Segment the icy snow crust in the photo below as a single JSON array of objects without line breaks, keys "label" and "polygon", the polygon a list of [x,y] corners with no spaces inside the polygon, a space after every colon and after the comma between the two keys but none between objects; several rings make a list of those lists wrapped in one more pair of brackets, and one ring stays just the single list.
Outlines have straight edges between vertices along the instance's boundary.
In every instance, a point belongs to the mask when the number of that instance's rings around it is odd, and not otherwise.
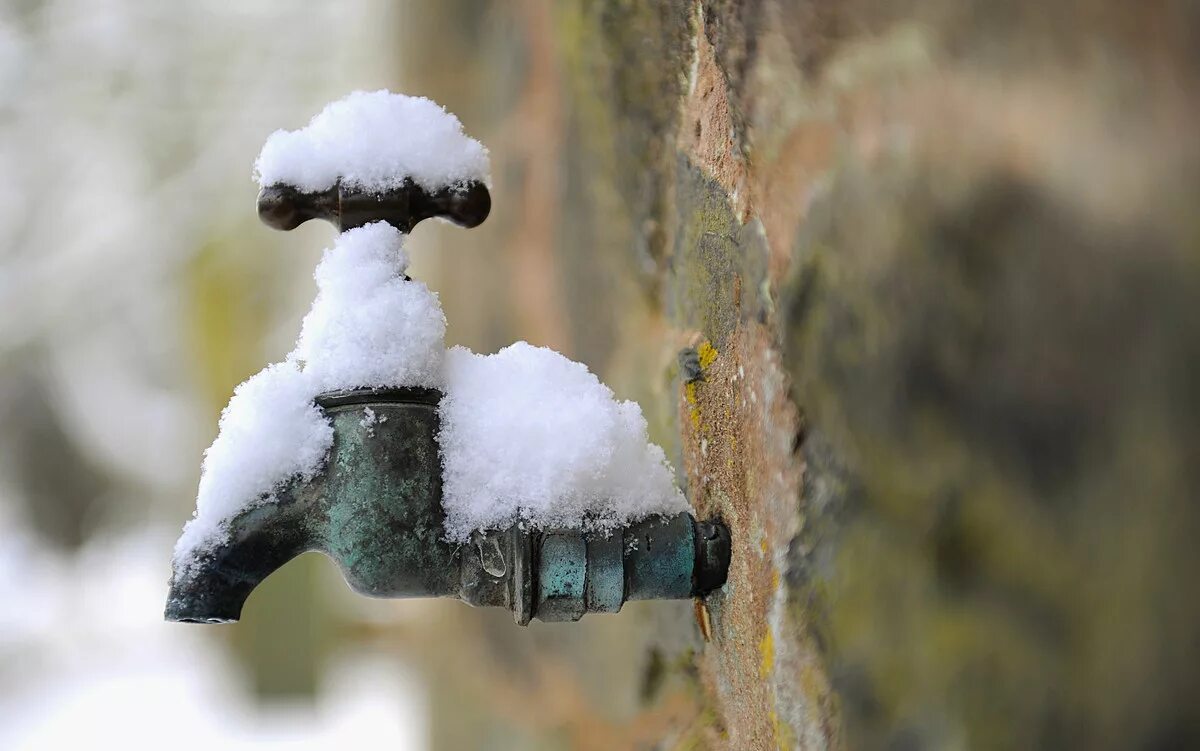
[{"label": "icy snow crust", "polygon": [[360,387],[414,386],[441,387],[445,321],[438,299],[424,284],[403,278],[408,263],[401,232],[380,221],[340,234],[333,248],[326,250],[315,274],[319,293],[304,321],[299,342],[283,363],[272,364],[240,385],[220,418],[219,435],[204,455],[195,516],[187,525],[176,547],[176,565],[186,564],[199,550],[223,540],[223,523],[250,505],[268,500],[283,483],[295,477],[309,479],[320,470],[333,439],[332,427],[312,399],[321,392]]},{"label": "icy snow crust", "polygon": [[395,188],[408,177],[425,189],[432,191],[476,180],[488,182],[488,149],[465,134],[458,118],[427,98],[406,96],[381,90],[372,92],[358,91],[328,105],[304,127],[296,131],[278,130],[268,138],[255,164],[255,176],[261,187],[283,182],[304,191],[321,191],[333,186],[339,178],[347,185],[380,191]]}]

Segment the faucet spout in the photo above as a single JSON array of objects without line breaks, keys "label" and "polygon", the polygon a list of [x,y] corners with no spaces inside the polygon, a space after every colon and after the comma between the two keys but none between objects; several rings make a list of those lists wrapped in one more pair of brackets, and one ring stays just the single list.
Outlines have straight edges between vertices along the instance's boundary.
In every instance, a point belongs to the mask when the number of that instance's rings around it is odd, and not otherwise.
[{"label": "faucet spout", "polygon": [[165,620],[192,623],[228,623],[238,621],[245,601],[258,584],[297,555],[313,549],[315,544],[310,522],[323,500],[325,480],[322,475],[308,482],[294,481],[277,492],[271,500],[244,511],[228,523],[228,541],[204,551],[186,565],[176,567],[171,582],[165,612]]},{"label": "faucet spout", "polygon": [[248,595],[270,574],[304,551],[319,551],[332,558],[353,590],[372,597],[455,597],[475,606],[505,606],[519,623],[577,620],[586,613],[618,612],[626,600],[701,598],[725,584],[731,549],[728,528],[718,520],[698,521],[689,513],[650,517],[615,530],[591,533],[582,529],[531,530],[520,526],[475,533],[465,545],[445,540],[440,458],[437,441],[439,392],[428,389],[357,389],[323,394],[315,400],[333,424],[334,440],[323,472],[308,481],[294,480],[269,499],[240,513],[227,524],[228,540],[175,569],[166,608],[166,620],[196,623],[237,622]]},{"label": "faucet spout", "polygon": [[[319,551],[332,558],[353,590],[373,597],[420,597],[456,595],[459,585],[459,549],[443,540],[440,463],[436,440],[438,391],[405,387],[401,389],[363,389],[323,394],[315,399],[334,427],[334,440],[323,471],[308,481],[295,479],[277,491],[271,499],[244,510],[227,523],[227,540],[174,569],[164,617],[170,621],[205,623],[237,622],[247,597],[262,580],[302,552]],[[373,424],[364,421],[364,414],[378,418]]]}]

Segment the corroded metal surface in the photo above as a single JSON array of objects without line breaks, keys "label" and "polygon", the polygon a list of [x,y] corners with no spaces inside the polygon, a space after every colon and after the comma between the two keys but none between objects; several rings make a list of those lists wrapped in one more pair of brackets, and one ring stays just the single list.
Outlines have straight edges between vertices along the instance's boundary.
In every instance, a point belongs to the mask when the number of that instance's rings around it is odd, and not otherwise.
[{"label": "corroded metal surface", "polygon": [[342,231],[376,221],[386,221],[407,234],[421,221],[435,217],[442,218],[467,228],[479,226],[490,214],[491,198],[487,186],[475,180],[460,187],[449,187],[430,193],[410,180],[405,180],[399,187],[380,192],[349,188],[339,182],[325,191],[304,192],[284,183],[262,187],[257,200],[258,215],[263,222],[277,230],[291,230],[312,219],[326,220]]},{"label": "corroded metal surface", "polygon": [[584,593],[587,575],[587,546],[582,535],[565,532],[554,532],[543,536],[540,552],[540,564],[538,570],[537,609],[539,619],[551,621],[574,621],[582,617],[586,609]]},{"label": "corroded metal surface", "polygon": [[728,532],[722,549],[720,522],[697,523],[689,514],[649,518],[605,535],[572,528],[542,532],[517,528],[479,532],[461,546],[444,540],[437,410],[438,392],[426,388],[335,392],[316,399],[333,424],[334,439],[325,470],[309,481],[295,480],[229,522],[229,541],[203,554],[195,567],[174,577],[166,611],[167,620],[194,622],[235,622],[248,595],[269,574],[302,552],[319,551],[333,559],[354,591],[373,597],[456,597],[471,605],[507,607],[522,626],[532,618],[548,621],[574,621],[589,612],[616,612],[627,599],[682,599],[705,594],[723,584],[729,561]]},{"label": "corroded metal surface", "polygon": [[[334,425],[334,442],[325,476],[327,523],[323,530],[313,530],[316,544],[340,565],[349,585],[362,594],[379,597],[441,596],[455,589],[458,551],[442,539],[441,470],[436,440],[438,425],[436,408],[422,392],[415,401],[383,401],[368,395],[363,402],[324,408]],[[363,420],[367,414],[375,415],[372,421]]]},{"label": "corroded metal surface", "polygon": [[690,515],[681,514],[662,521],[655,520],[638,524],[626,532],[624,545],[627,580],[627,599],[679,599],[690,597],[693,589],[692,574],[696,550],[694,525]]},{"label": "corroded metal surface", "polygon": [[[326,470],[309,481],[293,480],[269,498],[241,513],[228,524],[229,542],[201,555],[194,575],[174,578],[166,613],[168,620],[208,622],[236,620],[248,593],[269,574],[302,552],[322,551],[337,563],[351,588],[366,595],[384,597],[440,596],[456,590],[459,550],[441,539],[442,510],[440,461],[435,443],[437,392],[421,389],[397,389],[384,392],[366,391],[332,394],[318,400],[334,426],[334,439]],[[368,425],[363,418],[368,407],[377,417]]]},{"label": "corroded metal surface", "polygon": [[[462,546],[444,540],[440,458],[437,440],[439,391],[419,388],[353,389],[321,395],[315,399],[333,425],[334,441],[324,468],[315,478],[293,480],[226,523],[227,541],[201,554],[195,566],[174,574],[166,610],[167,620],[194,622],[237,621],[247,595],[269,574],[302,552],[319,551],[333,559],[354,591],[373,597],[456,597],[472,605],[507,607],[522,626],[534,618],[550,621],[575,621],[588,612],[616,612],[626,599],[684,598],[705,594],[724,583],[730,555],[727,532],[721,545],[720,522],[706,523],[700,533],[692,516],[654,517],[600,536],[575,529],[536,531],[519,528],[480,531]],[[288,231],[311,219],[325,219],[342,231],[376,221],[386,221],[406,234],[423,219],[439,217],[469,228],[481,224],[490,213],[491,197],[485,184],[475,181],[430,193],[406,178],[397,188],[376,192],[346,187],[340,180],[326,191],[304,192],[285,184],[265,186],[256,201],[260,219],[273,228]]]}]

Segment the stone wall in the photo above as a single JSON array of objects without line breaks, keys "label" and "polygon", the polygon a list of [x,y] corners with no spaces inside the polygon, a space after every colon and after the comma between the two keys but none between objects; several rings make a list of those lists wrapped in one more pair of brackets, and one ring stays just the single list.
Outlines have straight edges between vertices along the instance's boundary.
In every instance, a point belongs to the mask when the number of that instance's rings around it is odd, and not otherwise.
[{"label": "stone wall", "polygon": [[624,397],[640,400],[700,516],[721,516],[733,529],[734,557],[728,587],[701,603],[629,605],[621,616],[516,630],[499,614],[441,609],[423,664],[435,683],[435,737],[441,747],[538,748],[1185,748],[1200,744],[1200,610],[1192,578],[1200,570],[1197,447],[1200,436],[1200,229],[1197,147],[1200,12],[1185,2],[784,1],[491,3],[457,1],[406,6],[399,40],[406,62],[398,86],[442,101],[493,149],[495,214],[479,231],[419,229],[417,272],[443,294],[453,340],[488,351],[521,337],[585,361]]}]

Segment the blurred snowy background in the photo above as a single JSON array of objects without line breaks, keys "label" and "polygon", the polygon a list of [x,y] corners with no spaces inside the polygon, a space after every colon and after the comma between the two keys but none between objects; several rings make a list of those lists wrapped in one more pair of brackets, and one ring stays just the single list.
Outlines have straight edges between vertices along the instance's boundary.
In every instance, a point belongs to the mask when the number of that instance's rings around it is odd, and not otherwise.
[{"label": "blurred snowy background", "polygon": [[[210,628],[162,622],[173,540],[193,509],[201,457],[234,386],[290,350],[315,291],[312,272],[334,230],[315,221],[287,234],[267,229],[254,214],[253,159],[272,130],[300,127],[326,103],[356,89],[388,88],[441,101],[492,151],[495,208],[488,222],[472,232],[426,222],[411,237],[412,273],[440,294],[449,322],[446,341],[488,353],[521,338],[584,361],[623,397],[644,400],[653,438],[670,452],[671,399],[669,378],[647,384],[645,364],[665,374],[676,350],[615,353],[621,326],[646,327],[649,298],[623,269],[632,219],[605,193],[606,223],[592,227],[565,210],[580,173],[564,170],[566,108],[548,4],[356,0],[328,3],[30,0],[0,5],[0,386],[0,748],[58,749],[79,746],[186,749],[255,747],[320,748],[359,742],[390,748],[530,748],[548,734],[569,745],[621,746],[633,737],[658,737],[670,719],[697,711],[686,689],[660,691],[663,659],[649,642],[655,632],[692,636],[691,603],[627,606],[622,616],[516,629],[507,613],[474,610],[452,601],[374,601],[351,595],[331,563],[316,555],[301,556],[257,589],[237,626]],[[573,255],[556,252],[586,231],[592,239]],[[642,700],[650,694],[668,699],[643,718]],[[647,619],[674,619],[676,628],[646,628]]]},{"label": "blurred snowy background", "polygon": [[0,748],[59,748],[116,743],[127,748],[234,748],[279,742],[292,749],[369,742],[396,749],[423,747],[427,733],[423,692],[402,662],[331,636],[360,617],[392,618],[392,603],[356,603],[326,563],[305,561],[287,570],[271,597],[287,610],[232,631],[163,624],[161,614],[173,540],[193,503],[201,452],[214,436],[217,415],[236,383],[287,350],[312,295],[311,273],[320,248],[333,239],[330,227],[311,225],[284,236],[257,223],[251,162],[272,129],[301,125],[327,101],[356,88],[397,86],[396,5],[378,0],[307,4],[48,0],[0,4],[0,409]]}]

